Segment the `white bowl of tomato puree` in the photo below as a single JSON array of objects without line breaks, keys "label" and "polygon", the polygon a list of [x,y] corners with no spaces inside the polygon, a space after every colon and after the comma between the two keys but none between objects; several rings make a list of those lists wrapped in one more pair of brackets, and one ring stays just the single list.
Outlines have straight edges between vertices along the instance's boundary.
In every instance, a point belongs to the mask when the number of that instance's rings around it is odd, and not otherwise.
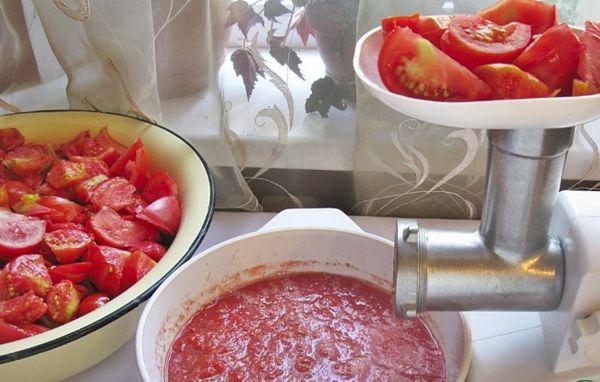
[{"label": "white bowl of tomato puree", "polygon": [[153,166],[170,174],[177,181],[182,214],[179,229],[166,253],[142,279],[98,309],[48,331],[26,338],[0,345],[0,381],[55,381],[65,379],[90,367],[107,357],[126,343],[134,336],[137,323],[145,302],[165,278],[192,256],[206,233],[213,214],[214,200],[214,190],[207,165],[198,152],[190,144],[170,130],[149,122],[126,116],[107,113],[83,111],[41,111],[43,112],[20,113],[0,116],[0,128],[17,128],[28,142],[41,142],[58,145],[69,141],[85,130],[89,130],[94,136],[105,126],[113,138],[125,145],[131,145],[138,137],[150,153]]},{"label": "white bowl of tomato puree", "polygon": [[[210,380],[266,380],[263,368],[274,367],[275,380],[330,380],[324,372],[324,364],[335,372],[331,380],[363,380],[364,376],[354,360],[335,361],[344,350],[333,341],[327,342],[326,351],[322,351],[322,342],[315,343],[311,353],[299,358],[297,349],[303,337],[325,339],[311,328],[314,322],[299,325],[289,315],[276,317],[278,311],[289,311],[287,298],[295,300],[323,296],[343,285],[349,285],[355,295],[344,295],[344,290],[326,301],[342,301],[340,306],[332,305],[328,312],[320,312],[313,302],[301,308],[308,316],[314,308],[318,314],[338,312],[326,317],[340,320],[346,327],[365,326],[365,322],[389,322],[393,320],[391,296],[394,246],[391,241],[364,232],[339,210],[328,209],[284,210],[259,231],[232,239],[206,250],[172,274],[149,300],[140,319],[136,336],[136,353],[140,373],[144,381],[174,381],[203,379]],[[441,352],[442,374],[431,380],[462,381],[467,377],[471,356],[470,329],[460,313],[437,312],[422,315],[419,330],[428,330],[426,337],[413,337],[414,345],[407,348],[415,364],[403,364],[404,368],[422,367],[440,370],[440,359],[428,365],[420,356],[437,345]],[[270,360],[257,365],[232,366],[231,359],[258,359],[252,354],[261,341],[260,330],[249,337],[239,330],[258,324],[257,316],[274,317],[272,332],[262,332],[280,346],[287,340],[276,337],[290,335],[289,339],[294,346],[278,354],[281,360],[263,352],[263,357]],[[377,373],[368,375],[373,380],[391,380],[385,375],[397,375],[381,366],[382,354],[361,359],[359,364]],[[395,334],[388,325],[383,332],[374,332],[369,342],[386,341],[393,347]],[[209,365],[198,359],[210,354],[229,353],[227,363]],[[257,290],[265,290],[275,296],[274,301],[257,294]],[[336,288],[319,286],[319,279],[336,284]],[[397,319],[401,326],[412,327],[417,324]],[[280,330],[290,322],[294,322],[293,333],[288,333],[291,329]],[[324,330],[335,329],[335,321],[330,325],[326,319]],[[303,286],[309,291],[303,296],[297,289]],[[376,301],[371,310],[363,301]],[[383,308],[386,312],[383,319],[378,315]],[[187,346],[195,349],[186,354]],[[277,298],[280,290],[284,298]],[[377,293],[387,296],[383,300]],[[397,361],[392,358],[383,363]],[[339,338],[340,343],[349,339]],[[249,301],[256,305],[244,305]],[[350,305],[353,309],[342,309]],[[282,362],[289,366],[280,367]]]}]

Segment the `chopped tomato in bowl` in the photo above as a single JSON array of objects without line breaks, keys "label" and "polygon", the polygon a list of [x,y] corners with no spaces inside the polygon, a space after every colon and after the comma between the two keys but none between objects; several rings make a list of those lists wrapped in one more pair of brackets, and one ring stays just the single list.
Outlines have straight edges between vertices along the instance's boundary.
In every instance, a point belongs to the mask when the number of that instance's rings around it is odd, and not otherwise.
[{"label": "chopped tomato in bowl", "polygon": [[[63,379],[98,362],[131,338],[135,329],[135,315],[139,313],[139,305],[149,297],[164,278],[192,255],[206,232],[214,201],[212,186],[206,164],[193,147],[169,130],[129,117],[93,112],[67,112],[24,113],[0,116],[0,143],[2,147],[0,187],[0,374],[19,380],[27,378]],[[51,369],[24,375],[22,366],[13,366],[16,359],[20,365],[51,356],[59,345],[62,353],[87,354],[79,365],[56,365]]]}]

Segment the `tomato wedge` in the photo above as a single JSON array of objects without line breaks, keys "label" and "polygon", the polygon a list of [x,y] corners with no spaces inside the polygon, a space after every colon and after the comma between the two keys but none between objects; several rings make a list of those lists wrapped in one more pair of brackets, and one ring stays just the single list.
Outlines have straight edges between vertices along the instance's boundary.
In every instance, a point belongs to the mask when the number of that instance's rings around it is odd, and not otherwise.
[{"label": "tomato wedge", "polygon": [[163,257],[166,252],[166,248],[162,245],[156,242],[152,241],[144,241],[128,249],[132,252],[137,250],[142,252],[149,256],[153,260],[157,262]]},{"label": "tomato wedge", "polygon": [[585,23],[585,30],[581,38],[583,51],[582,52],[581,59],[578,66],[578,72],[580,77],[583,81],[587,82],[592,86],[589,91],[593,92],[592,94],[600,93],[600,23],[589,21]]},{"label": "tomato wedge", "polygon": [[378,60],[379,72],[383,82],[390,91],[407,96],[438,101],[470,101],[488,99],[492,90],[466,68],[455,61],[428,41],[407,28],[397,28],[384,40]]},{"label": "tomato wedge", "polygon": [[44,218],[57,223],[65,223],[74,221],[78,216],[84,212],[83,207],[73,202],[68,199],[56,196],[42,196],[38,203],[43,206],[51,209],[52,211],[44,215]]},{"label": "tomato wedge", "polygon": [[42,240],[46,225],[46,222],[37,218],[27,217],[23,215],[0,210],[0,259],[9,259],[16,256],[29,253],[37,247]]},{"label": "tomato wedge", "polygon": [[130,161],[135,160],[136,152],[144,146],[141,140],[137,139],[127,150],[126,152],[122,154],[116,162],[111,166],[110,171],[113,176],[119,176],[123,175],[125,168],[126,164]]},{"label": "tomato wedge", "polygon": [[96,187],[93,187],[89,193],[89,200],[95,209],[99,210],[103,207],[108,207],[116,211],[119,211],[129,205],[134,201],[133,196],[137,189],[124,178],[115,177],[99,183]]},{"label": "tomato wedge", "polygon": [[137,218],[150,224],[159,230],[173,236],[175,235],[179,227],[181,216],[181,211],[178,200],[174,197],[163,197],[153,202],[136,215]]},{"label": "tomato wedge", "polygon": [[399,27],[407,27],[416,32],[416,27],[419,22],[420,18],[420,13],[416,13],[412,15],[402,16],[394,16],[385,18],[381,20],[381,26],[385,36],[390,33]]},{"label": "tomato wedge", "polygon": [[42,298],[36,295],[31,290],[24,294],[5,301],[0,301],[0,320],[10,324],[20,325],[21,324],[30,324],[36,321],[46,313],[48,309],[48,307]]},{"label": "tomato wedge", "polygon": [[18,340],[29,337],[33,334],[26,330],[19,327],[15,325],[9,324],[1,320],[0,321],[0,344],[2,344]]},{"label": "tomato wedge", "polygon": [[85,167],[85,178],[89,179],[101,174],[106,176],[110,176],[110,171],[108,166],[104,161],[94,157],[75,156],[70,159],[74,162],[81,164]]},{"label": "tomato wedge", "polygon": [[570,93],[573,81],[576,76],[581,52],[581,45],[577,37],[571,29],[565,24],[560,24],[548,30],[527,47],[523,53],[512,63],[525,71],[532,74],[546,84],[551,91],[561,89],[561,95],[567,95]]},{"label": "tomato wedge", "polygon": [[89,256],[89,260],[92,264],[90,275],[91,280],[98,289],[113,297],[119,294],[123,269],[126,259],[130,256],[129,252],[106,246],[94,246],[90,249]]},{"label": "tomato wedge", "polygon": [[52,321],[63,324],[72,320],[75,316],[78,310],[81,298],[79,293],[72,282],[66,279],[64,279],[51,287],[47,294],[45,299],[48,307],[48,314]]},{"label": "tomato wedge", "polygon": [[532,75],[523,71],[515,65],[509,64],[487,64],[476,68],[472,71],[493,89],[493,99],[515,99],[548,97],[550,93],[546,85]]},{"label": "tomato wedge", "polygon": [[3,279],[6,290],[5,298],[12,298],[27,293],[30,289],[38,296],[43,297],[52,285],[52,280],[41,255],[22,255],[14,258],[5,265],[3,272]]},{"label": "tomato wedge", "polygon": [[45,234],[43,240],[54,255],[57,261],[63,264],[72,263],[82,256],[87,250],[92,242],[92,237],[83,231],[74,229],[66,229],[62,230],[57,230]]},{"label": "tomato wedge", "polygon": [[51,186],[57,189],[65,189],[75,185],[86,179],[87,175],[85,165],[81,163],[76,163],[62,160],[57,164],[48,172],[46,180]]},{"label": "tomato wedge", "polygon": [[11,180],[8,180],[3,183],[6,187],[6,190],[8,194],[10,207],[11,206],[19,202],[20,202],[22,196],[26,194],[33,194],[34,190],[29,186],[23,182]]},{"label": "tomato wedge", "polygon": [[18,129],[14,128],[5,128],[0,130],[0,150],[7,151],[7,152],[24,145],[25,139]]},{"label": "tomato wedge", "polygon": [[63,265],[49,267],[49,273],[54,283],[58,283],[62,280],[66,279],[74,283],[78,283],[88,278],[91,270],[91,262],[81,262],[77,263],[74,263]]},{"label": "tomato wedge", "polygon": [[451,18],[450,16],[421,16],[417,13],[409,16],[398,16],[386,18],[381,21],[382,29],[384,31],[384,35],[386,36],[397,28],[407,27],[432,43],[439,48],[441,47],[440,41],[442,36],[448,28]]},{"label": "tomato wedge", "polygon": [[98,242],[104,244],[115,247],[124,249],[132,247],[152,236],[152,232],[143,223],[136,221],[132,221],[126,220],[113,210],[107,207],[104,207],[90,219],[89,223],[90,227]]},{"label": "tomato wedge", "polygon": [[511,63],[527,46],[531,38],[531,26],[515,22],[500,26],[475,15],[455,15],[452,19],[448,30],[441,39],[442,50],[455,60],[469,68],[492,63]]},{"label": "tomato wedge", "polygon": [[110,301],[110,297],[103,293],[96,293],[90,295],[82,300],[79,309],[79,315],[81,316],[89,313],[108,303]]},{"label": "tomato wedge", "polygon": [[143,252],[135,251],[127,258],[124,264],[121,281],[121,291],[124,291],[133,285],[147,274],[156,264],[156,262]]},{"label": "tomato wedge", "polygon": [[92,191],[100,184],[105,181],[109,178],[103,174],[99,174],[92,178],[86,180],[78,184],[74,189],[75,194],[78,200],[82,202],[87,203],[92,195]]},{"label": "tomato wedge", "polygon": [[47,327],[41,325],[35,324],[24,324],[19,326],[20,329],[24,330],[30,334],[30,335],[34,335],[39,334],[45,332],[49,330]]},{"label": "tomato wedge", "polygon": [[148,179],[148,175],[150,166],[150,155],[148,151],[145,147],[141,147],[136,151],[134,159],[126,163],[124,171],[124,176],[129,180],[131,184],[135,186],[137,190],[142,190]]},{"label": "tomato wedge", "polygon": [[166,172],[162,171],[156,171],[147,182],[142,192],[142,196],[147,202],[152,202],[162,197],[169,196],[178,197],[178,187],[176,182],[172,176]]},{"label": "tomato wedge", "polygon": [[556,6],[543,1],[533,0],[502,0],[491,7],[481,11],[478,15],[499,25],[505,25],[512,22],[518,22],[532,26],[532,31],[533,35],[542,33],[554,26],[557,22],[557,15]]},{"label": "tomato wedge", "polygon": [[25,177],[37,175],[44,173],[51,168],[56,158],[55,157],[53,151],[48,145],[38,144],[27,144],[10,151],[5,155],[2,164],[8,169],[10,173],[20,176]]},{"label": "tomato wedge", "polygon": [[113,164],[117,159],[127,151],[127,147],[115,140],[111,137],[106,126],[104,126],[101,130],[96,137],[96,141],[100,146],[112,149],[115,154],[109,157],[102,158],[109,166]]}]

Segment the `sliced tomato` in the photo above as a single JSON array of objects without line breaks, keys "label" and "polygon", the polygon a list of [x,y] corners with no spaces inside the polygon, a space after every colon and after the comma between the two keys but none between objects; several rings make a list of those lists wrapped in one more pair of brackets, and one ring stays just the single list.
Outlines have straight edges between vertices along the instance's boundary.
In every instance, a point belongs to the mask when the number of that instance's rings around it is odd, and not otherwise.
[{"label": "sliced tomato", "polygon": [[125,168],[126,164],[130,161],[135,160],[136,152],[144,146],[141,140],[137,139],[127,150],[126,152],[122,154],[116,162],[111,166],[110,171],[113,176],[119,176],[123,175]]},{"label": "sliced tomato", "polygon": [[129,180],[131,184],[135,186],[137,190],[141,191],[148,180],[150,164],[150,155],[148,151],[145,147],[141,147],[136,151],[134,159],[126,163],[124,171],[124,176]]},{"label": "sliced tomato", "polygon": [[0,320],[10,324],[20,325],[21,324],[30,324],[36,321],[46,313],[48,309],[48,307],[42,298],[34,294],[31,290],[24,294],[5,301],[0,301]]},{"label": "sliced tomato", "polygon": [[28,216],[37,216],[42,217],[54,211],[53,210],[40,204],[41,196],[37,194],[26,194],[22,196],[20,201],[12,206],[12,209],[16,212]]},{"label": "sliced tomato", "polygon": [[101,174],[86,180],[78,184],[74,189],[75,194],[78,200],[82,202],[87,203],[91,196],[93,190],[100,184],[109,179],[105,174]]},{"label": "sliced tomato", "polygon": [[71,187],[86,179],[86,169],[84,164],[67,161],[62,160],[58,163],[48,172],[46,180],[51,186],[57,189],[63,189]]},{"label": "sliced tomato", "polygon": [[381,26],[383,31],[386,36],[394,30],[399,27],[407,27],[416,32],[416,27],[419,22],[420,18],[420,13],[416,13],[412,15],[402,16],[394,16],[385,18],[381,20]]},{"label": "sliced tomato", "polygon": [[23,182],[11,180],[6,180],[4,184],[8,193],[9,198],[9,202],[11,206],[19,202],[20,202],[22,196],[26,194],[33,194],[34,190],[29,186]]},{"label": "sliced tomato", "polygon": [[162,197],[169,196],[178,197],[178,187],[176,181],[169,173],[162,171],[156,171],[148,180],[142,192],[142,196],[147,202],[152,202]]},{"label": "sliced tomato", "polygon": [[20,329],[24,330],[30,334],[30,335],[34,335],[39,334],[45,332],[49,330],[50,329],[42,325],[34,324],[24,324],[19,326]]},{"label": "sliced tomato", "polygon": [[60,223],[48,222],[46,227],[46,231],[47,233],[59,230],[75,230],[86,231],[86,228],[82,224],[70,222],[68,223]]},{"label": "sliced tomato", "polygon": [[108,207],[116,211],[119,211],[129,205],[134,201],[133,196],[137,189],[124,178],[116,177],[117,178],[112,178],[100,183],[90,191],[89,200],[96,210],[100,210],[103,207]]},{"label": "sliced tomato", "polygon": [[160,261],[166,252],[166,248],[162,245],[156,242],[152,241],[143,241],[134,246],[128,249],[132,252],[135,251],[141,251],[147,255],[153,260],[157,262]]},{"label": "sliced tomato", "polygon": [[596,87],[589,82],[586,81],[586,82],[576,79],[573,81],[572,92],[572,96],[585,96],[592,95],[596,94],[600,92]]},{"label": "sliced tomato", "polygon": [[107,246],[92,246],[89,253],[89,260],[92,264],[90,275],[91,280],[98,289],[113,297],[119,294],[123,269],[126,259],[130,256],[130,252]]},{"label": "sliced tomato", "polygon": [[75,317],[78,310],[81,298],[79,293],[72,282],[66,279],[64,279],[51,287],[46,296],[46,303],[48,307],[48,314],[52,321],[62,324],[69,322]]},{"label": "sliced tomato", "polygon": [[29,255],[22,255],[14,258],[5,265],[3,272],[3,280],[6,290],[5,298],[12,298],[27,293],[30,289],[38,296],[43,297],[52,285],[52,279],[41,255],[33,254]]},{"label": "sliced tomato", "polygon": [[0,344],[3,344],[19,340],[25,338],[29,337],[32,335],[30,332],[15,325],[9,324],[1,320],[0,321]]},{"label": "sliced tomato", "polygon": [[173,236],[175,235],[179,227],[181,216],[181,211],[178,200],[174,197],[163,197],[153,202],[142,211],[136,215],[137,218],[150,224],[159,230]]},{"label": "sliced tomato", "polygon": [[585,30],[581,37],[582,45],[582,54],[578,67],[578,71],[580,78],[593,86],[592,91],[599,92],[600,90],[600,23],[589,21],[585,23]]},{"label": "sliced tomato", "polygon": [[90,295],[82,300],[79,309],[79,315],[81,316],[89,313],[97,309],[106,304],[110,301],[110,297],[106,294],[102,293],[96,293]]},{"label": "sliced tomato", "polygon": [[9,196],[8,192],[7,187],[4,183],[0,183],[0,209],[9,209],[10,207]]},{"label": "sliced tomato", "polygon": [[133,196],[133,202],[128,206],[122,210],[122,213],[130,215],[135,215],[143,210],[149,203],[140,197],[138,193]]},{"label": "sliced tomato", "polygon": [[84,213],[84,210],[82,206],[67,199],[55,196],[42,196],[38,203],[45,207],[50,208],[52,211],[45,215],[44,218],[57,223],[65,223],[74,221],[80,214]]},{"label": "sliced tomato", "polygon": [[124,220],[118,213],[107,207],[103,207],[100,211],[91,218],[89,223],[90,227],[98,242],[104,244],[119,248],[125,249],[134,246],[143,241],[147,240],[153,233],[141,222]]},{"label": "sliced tomato", "polygon": [[532,75],[511,64],[487,64],[476,68],[472,71],[493,89],[493,99],[509,99],[540,98],[550,96],[550,92],[546,85]]},{"label": "sliced tomato", "polygon": [[72,263],[81,257],[88,249],[92,241],[92,237],[88,234],[80,230],[75,230],[69,229],[67,230],[58,230],[51,232],[45,234],[43,239],[45,244],[49,247],[58,262],[63,264]]},{"label": "sliced tomato", "polygon": [[109,166],[113,164],[117,159],[127,151],[127,147],[114,139],[110,135],[106,126],[104,126],[101,130],[96,137],[96,142],[103,147],[111,148],[114,153],[111,157],[102,158]]},{"label": "sliced tomato", "polygon": [[546,84],[551,91],[561,89],[561,95],[567,95],[571,92],[572,83],[577,74],[577,69],[581,52],[581,45],[577,37],[571,29],[565,24],[560,24],[546,31],[542,35],[526,48],[524,52],[514,61],[514,65],[519,67],[525,71],[532,74]]},{"label": "sliced tomato", "polygon": [[74,162],[82,164],[85,168],[86,174],[86,180],[102,174],[108,176],[110,175],[110,171],[108,165],[104,161],[94,157],[75,156],[70,159]]},{"label": "sliced tomato", "polygon": [[42,240],[46,225],[45,221],[35,218],[29,217],[19,214],[0,210],[0,259],[9,259],[16,256],[29,253],[39,245]]},{"label": "sliced tomato", "polygon": [[452,18],[448,31],[443,36],[441,42],[442,50],[455,60],[469,68],[492,63],[511,63],[527,46],[531,38],[531,26],[515,22],[502,26],[497,25],[480,17],[473,15],[457,15]]},{"label": "sliced tomato", "polygon": [[127,259],[124,264],[121,282],[121,291],[124,291],[133,285],[147,274],[157,263],[147,255],[140,251],[134,251]]},{"label": "sliced tomato", "polygon": [[479,15],[484,18],[500,25],[505,25],[512,22],[518,22],[532,26],[532,34],[539,34],[544,32],[557,24],[557,15],[556,6],[539,0],[501,0],[494,5],[480,12]]},{"label": "sliced tomato", "polygon": [[438,101],[470,101],[486,99],[490,96],[491,89],[466,68],[455,61],[427,40],[414,33],[407,28],[397,28],[384,40],[378,60],[379,72],[383,82],[390,91],[407,96]]},{"label": "sliced tomato", "polygon": [[91,268],[91,262],[81,262],[77,263],[74,263],[63,265],[49,267],[49,273],[54,283],[60,282],[62,280],[66,279],[74,283],[78,283],[88,278],[90,274]]},{"label": "sliced tomato", "polygon": [[433,43],[436,47],[441,48],[440,41],[442,36],[448,28],[451,19],[450,16],[421,16],[417,13],[409,16],[398,16],[386,18],[381,21],[382,28],[386,37],[387,35],[397,28],[406,27]]},{"label": "sliced tomato", "polygon": [[40,144],[26,144],[5,154],[2,164],[8,169],[10,173],[29,179],[33,176],[43,174],[51,168],[56,159],[53,151],[48,145]]},{"label": "sliced tomato", "polygon": [[14,128],[5,128],[0,130],[0,149],[7,152],[19,147],[23,146],[25,142],[25,139],[18,129]]}]

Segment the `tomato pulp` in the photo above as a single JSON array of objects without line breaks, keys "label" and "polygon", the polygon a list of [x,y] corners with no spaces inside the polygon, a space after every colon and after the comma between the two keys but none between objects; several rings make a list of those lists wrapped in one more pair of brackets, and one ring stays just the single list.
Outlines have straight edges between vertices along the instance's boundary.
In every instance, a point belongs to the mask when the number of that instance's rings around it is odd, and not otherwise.
[{"label": "tomato pulp", "polygon": [[261,281],[238,290],[201,309],[186,325],[171,346],[168,361],[168,380],[172,382],[212,378],[231,381],[254,380],[258,381],[273,380],[285,381],[310,380],[441,381],[445,380],[445,362],[442,349],[421,319],[408,320],[396,318],[391,308],[390,294],[351,278],[327,274],[311,273],[293,275],[271,280]]}]

